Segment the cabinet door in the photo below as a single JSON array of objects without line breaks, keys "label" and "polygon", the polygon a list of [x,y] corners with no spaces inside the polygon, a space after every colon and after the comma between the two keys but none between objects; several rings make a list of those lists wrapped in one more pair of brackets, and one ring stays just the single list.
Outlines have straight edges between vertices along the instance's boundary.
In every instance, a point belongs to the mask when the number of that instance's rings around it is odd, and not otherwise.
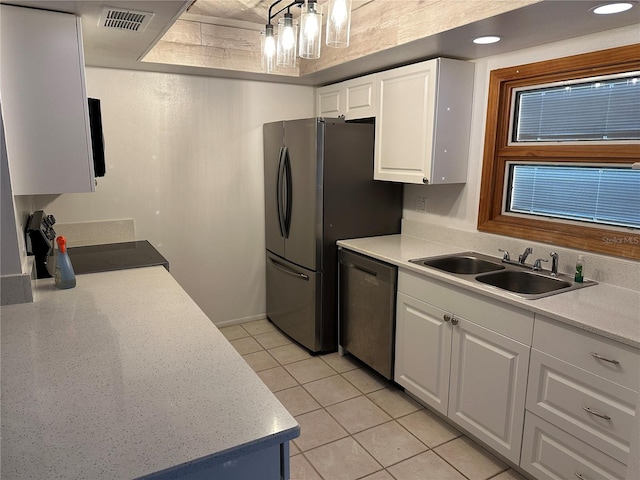
[{"label": "cabinet door", "polygon": [[448,415],[457,423],[511,461],[518,463],[520,454],[523,425],[526,387],[530,347],[456,316],[457,324],[453,329],[449,411]]},{"label": "cabinet door", "polygon": [[395,381],[418,398],[442,414],[447,415],[451,345],[451,324],[444,319],[447,312],[399,292],[397,293]]},{"label": "cabinet door", "polygon": [[374,179],[385,180],[421,184],[430,182],[431,161],[433,142],[437,65],[437,59],[430,61],[378,73],[379,106],[376,118],[376,138]]},{"label": "cabinet door", "polygon": [[317,116],[322,117],[337,118],[345,113],[345,94],[341,84],[336,84],[316,89],[316,112]]},{"label": "cabinet door", "polygon": [[363,77],[354,79],[342,83],[345,100],[345,111],[343,112],[346,120],[374,117],[376,115],[377,103],[377,85],[375,75],[370,75]]},{"label": "cabinet door", "polygon": [[95,187],[89,124],[87,97],[85,88],[83,51],[79,18],[70,14],[2,5],[0,18],[2,34],[1,50],[2,64],[0,83],[7,149],[14,195],[51,194],[94,191]]}]

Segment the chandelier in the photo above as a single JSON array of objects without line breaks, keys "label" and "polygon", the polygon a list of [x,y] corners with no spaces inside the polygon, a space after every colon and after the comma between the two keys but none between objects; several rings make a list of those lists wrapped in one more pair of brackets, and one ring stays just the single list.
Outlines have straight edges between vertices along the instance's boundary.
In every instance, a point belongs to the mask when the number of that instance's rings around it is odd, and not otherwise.
[{"label": "chandelier", "polygon": [[[273,72],[276,67],[285,68],[292,68],[296,66],[297,57],[308,59],[316,59],[320,58],[322,22],[322,7],[317,0],[294,0],[274,13],[273,9],[284,0],[277,0],[269,8],[268,19],[262,39],[262,59],[263,69],[268,73]],[[325,42],[328,47],[343,48],[348,47],[349,41],[351,14],[351,0],[329,0],[328,13],[326,24]],[[290,9],[294,6],[302,7],[299,22],[293,18]],[[284,16],[277,21],[277,34],[272,21],[275,17],[285,11]]]}]

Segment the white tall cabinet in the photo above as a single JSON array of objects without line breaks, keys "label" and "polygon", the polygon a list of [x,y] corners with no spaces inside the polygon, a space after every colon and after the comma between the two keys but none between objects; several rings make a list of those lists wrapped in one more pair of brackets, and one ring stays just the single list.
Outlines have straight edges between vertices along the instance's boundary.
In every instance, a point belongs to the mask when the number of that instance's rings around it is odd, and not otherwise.
[{"label": "white tall cabinet", "polygon": [[0,17],[2,37],[1,48],[2,67],[0,75],[0,90],[8,156],[14,195],[53,194],[94,191],[95,185],[90,129],[84,71],[84,60],[80,18],[70,14],[11,6],[2,4]]},{"label": "white tall cabinet", "polygon": [[427,184],[453,184],[466,182],[471,119],[474,63],[444,58],[435,59],[377,73],[319,88],[316,93],[317,112],[319,116],[337,117],[341,116],[348,120],[375,117],[376,128],[373,175],[374,179],[406,183]]}]

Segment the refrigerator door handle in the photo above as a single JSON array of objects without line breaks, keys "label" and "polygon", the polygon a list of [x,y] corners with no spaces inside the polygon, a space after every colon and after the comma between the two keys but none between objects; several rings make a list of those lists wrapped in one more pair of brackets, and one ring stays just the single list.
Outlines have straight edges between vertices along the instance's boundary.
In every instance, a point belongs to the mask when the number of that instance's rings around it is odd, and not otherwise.
[{"label": "refrigerator door handle", "polygon": [[292,213],[292,175],[291,162],[288,148],[284,146],[284,154],[283,152],[284,162],[285,180],[286,184],[284,201],[285,203],[284,225],[285,231],[285,238],[288,238],[290,233]]},{"label": "refrigerator door handle", "polygon": [[276,198],[278,220],[280,233],[282,237],[286,238],[287,234],[285,224],[285,219],[283,211],[284,208],[283,203],[283,195],[285,167],[284,158],[286,147],[280,147],[278,166],[276,193],[277,199]]},{"label": "refrigerator door handle", "polygon": [[268,257],[268,261],[276,268],[288,274],[296,277],[302,280],[308,281],[309,280],[309,276],[305,274],[291,270],[285,266],[279,263]]}]

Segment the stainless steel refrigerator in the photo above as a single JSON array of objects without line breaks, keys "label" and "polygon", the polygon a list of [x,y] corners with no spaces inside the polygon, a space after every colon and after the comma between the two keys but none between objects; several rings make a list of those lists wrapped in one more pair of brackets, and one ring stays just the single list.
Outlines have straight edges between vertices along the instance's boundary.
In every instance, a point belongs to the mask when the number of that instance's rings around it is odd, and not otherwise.
[{"label": "stainless steel refrigerator", "polygon": [[287,335],[312,352],[334,351],[337,347],[337,240],[343,239],[399,233],[402,213],[402,184],[373,181],[374,127],[373,123],[347,123],[338,119],[311,118],[299,120],[275,122],[264,125],[266,264],[266,306],[268,318]]}]

